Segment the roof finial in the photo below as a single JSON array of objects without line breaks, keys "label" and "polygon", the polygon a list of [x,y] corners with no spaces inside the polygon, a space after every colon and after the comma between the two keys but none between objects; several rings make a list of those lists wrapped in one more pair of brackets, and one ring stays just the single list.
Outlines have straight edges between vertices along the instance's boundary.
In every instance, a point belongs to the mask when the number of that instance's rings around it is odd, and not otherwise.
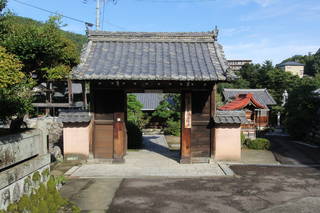
[{"label": "roof finial", "polygon": [[212,31],[213,35],[213,38],[216,42],[218,39],[219,30],[217,26],[214,27],[216,28]]}]

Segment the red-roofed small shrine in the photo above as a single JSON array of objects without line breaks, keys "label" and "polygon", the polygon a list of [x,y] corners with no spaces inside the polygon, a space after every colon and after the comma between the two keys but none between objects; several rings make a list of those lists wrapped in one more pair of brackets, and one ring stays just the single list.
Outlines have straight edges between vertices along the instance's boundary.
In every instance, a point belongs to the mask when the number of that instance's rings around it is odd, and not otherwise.
[{"label": "red-roofed small shrine", "polygon": [[237,110],[242,109],[244,108],[250,104],[254,105],[257,108],[262,109],[266,109],[268,108],[259,102],[254,98],[252,93],[247,93],[249,94],[240,94],[232,101],[223,106],[218,108],[220,110]]}]

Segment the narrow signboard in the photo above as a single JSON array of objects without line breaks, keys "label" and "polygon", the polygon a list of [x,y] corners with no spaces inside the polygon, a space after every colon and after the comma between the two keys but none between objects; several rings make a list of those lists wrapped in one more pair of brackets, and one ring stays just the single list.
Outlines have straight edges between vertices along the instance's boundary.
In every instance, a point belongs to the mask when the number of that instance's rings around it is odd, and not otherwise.
[{"label": "narrow signboard", "polygon": [[192,110],[191,99],[191,95],[190,93],[185,95],[185,120],[184,118],[185,122],[185,128],[191,128],[192,126]]}]

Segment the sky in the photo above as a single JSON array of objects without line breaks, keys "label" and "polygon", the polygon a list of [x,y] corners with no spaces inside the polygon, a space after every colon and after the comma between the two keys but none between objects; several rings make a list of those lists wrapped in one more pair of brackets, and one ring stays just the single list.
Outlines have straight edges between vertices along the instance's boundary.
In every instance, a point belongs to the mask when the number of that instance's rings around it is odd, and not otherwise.
[{"label": "sky", "polygon": [[[303,55],[316,52],[320,47],[320,0],[117,0],[116,5],[110,0],[106,0],[103,16],[103,30],[112,31],[166,32],[205,32],[213,30],[216,25],[220,31],[218,41],[223,45],[227,59],[251,59],[255,63],[262,63],[267,60],[271,60],[275,65],[283,60],[294,55]],[[95,23],[95,0],[17,0],[55,12],[91,23]],[[8,8],[18,15],[44,21],[48,19],[50,13],[25,6],[15,0],[9,0]],[[68,31],[85,34],[85,28],[84,24],[64,18],[62,22],[68,25],[62,28]]]}]

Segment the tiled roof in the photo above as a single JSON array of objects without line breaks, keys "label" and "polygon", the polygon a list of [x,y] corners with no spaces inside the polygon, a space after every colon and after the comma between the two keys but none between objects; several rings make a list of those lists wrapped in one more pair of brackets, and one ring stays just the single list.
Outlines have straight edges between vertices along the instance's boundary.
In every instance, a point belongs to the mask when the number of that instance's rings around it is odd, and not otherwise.
[{"label": "tiled roof", "polygon": [[134,93],[132,94],[136,95],[137,99],[143,106],[142,110],[155,110],[163,99],[164,95],[165,94],[151,93]]},{"label": "tiled roof", "polygon": [[277,65],[277,67],[290,66],[304,66],[304,64],[293,61],[287,61],[289,62],[285,62]]},{"label": "tiled roof", "polygon": [[235,99],[221,107],[217,108],[220,110],[238,110],[242,109],[247,106],[247,105],[251,103],[252,104],[258,108],[263,109],[268,108],[256,100],[255,99],[251,93],[247,93],[249,94],[239,94]]},{"label": "tiled roof", "polygon": [[189,81],[224,81],[235,76],[228,68],[222,47],[216,40],[216,36],[213,32],[207,33],[150,33],[116,32],[89,31],[89,41],[83,52],[81,62],[72,72],[73,79],[85,80],[83,79],[93,80],[97,79],[102,80],[166,80]]},{"label": "tiled roof", "polygon": [[59,113],[59,119],[64,123],[73,123],[88,122],[90,121],[92,117],[89,113],[89,112],[77,110],[66,110]]},{"label": "tiled roof", "polygon": [[266,106],[270,105],[274,105],[278,104],[276,102],[266,89],[223,89],[223,93],[224,97],[226,100],[230,100],[234,98],[238,95],[241,94],[245,94],[252,93],[255,100],[256,100],[260,103]]},{"label": "tiled roof", "polygon": [[215,123],[220,124],[240,124],[247,123],[247,121],[246,116],[244,111],[222,111],[218,110],[217,112],[216,110],[216,114],[214,118]]}]

